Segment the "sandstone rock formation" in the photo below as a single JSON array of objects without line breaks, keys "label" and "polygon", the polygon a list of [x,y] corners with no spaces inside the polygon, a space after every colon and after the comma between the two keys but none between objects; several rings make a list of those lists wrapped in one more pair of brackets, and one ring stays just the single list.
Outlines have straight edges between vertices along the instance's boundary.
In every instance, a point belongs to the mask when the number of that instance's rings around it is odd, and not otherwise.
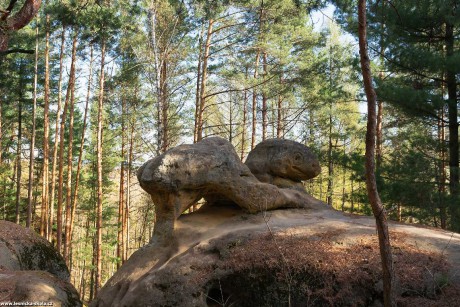
[{"label": "sandstone rock formation", "polygon": [[41,237],[31,230],[11,222],[0,220],[0,269],[4,269],[16,271],[31,270],[37,270],[46,271],[65,281],[69,280],[70,276],[68,269],[63,258],[48,241]]},{"label": "sandstone rock formation", "polygon": [[45,271],[18,271],[0,270],[0,302],[31,303],[38,303],[43,302],[43,306],[49,305],[63,307],[75,307],[82,306],[77,292],[71,284]]},{"label": "sandstone rock formation", "polygon": [[311,179],[320,174],[321,170],[320,164],[318,159],[310,148],[300,143],[291,140],[281,139],[271,139],[260,142],[248,155],[245,164],[249,167],[250,171],[262,182],[270,183],[282,188],[296,188],[304,191],[301,181]]},{"label": "sandstone rock formation", "polygon": [[141,187],[150,194],[155,204],[156,220],[152,242],[160,241],[165,244],[171,244],[173,239],[174,221],[186,210],[202,198],[212,202],[220,199],[229,200],[251,213],[279,208],[318,206],[318,202],[304,193],[290,189],[283,189],[271,184],[261,183],[241,161],[232,145],[224,139],[217,137],[212,137],[203,140],[195,144],[178,146],[169,150],[165,153],[148,161],[139,169],[137,174]]},{"label": "sandstone rock formation", "polygon": [[[288,209],[249,214],[236,207],[219,207],[209,206],[178,218],[176,228],[179,249],[171,255],[169,247],[150,244],[134,253],[101,290],[98,297],[89,305],[93,307],[150,306],[345,306],[381,306],[382,292],[380,259],[374,218],[350,215],[331,210]],[[394,249],[395,267],[400,283],[398,302],[400,306],[454,306],[460,297],[460,235],[438,230],[395,223],[390,225],[392,243]]]},{"label": "sandstone rock formation", "polygon": [[63,258],[53,247],[50,243],[31,230],[11,222],[0,220],[0,302],[35,302],[40,301],[54,303],[54,306],[81,306],[77,292],[70,283],[70,274]]}]

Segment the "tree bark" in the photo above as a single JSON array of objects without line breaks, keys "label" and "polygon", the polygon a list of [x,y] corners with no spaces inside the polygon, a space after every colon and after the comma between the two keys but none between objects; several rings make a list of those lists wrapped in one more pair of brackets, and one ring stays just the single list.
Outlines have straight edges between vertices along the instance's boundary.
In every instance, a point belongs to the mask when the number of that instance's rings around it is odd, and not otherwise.
[{"label": "tree bark", "polygon": [[101,62],[99,86],[98,108],[97,127],[97,199],[96,222],[96,247],[95,245],[96,260],[95,264],[96,268],[95,281],[95,296],[96,296],[101,286],[102,280],[102,219],[103,203],[102,160],[102,144],[103,122],[103,113],[104,91],[105,73],[104,75],[105,63],[105,56],[106,44],[104,39],[101,43]]},{"label": "tree bark", "polygon": [[127,261],[129,254],[129,249],[130,235],[129,231],[130,227],[130,217],[131,191],[132,163],[134,158],[134,141],[135,121],[131,121],[131,128],[129,141],[128,160],[128,164],[126,184],[127,188],[126,189],[126,197],[124,213],[123,229],[124,231],[124,256],[123,261]]},{"label": "tree bark", "polygon": [[60,61],[60,69],[58,83],[58,89],[57,114],[55,126],[55,134],[53,152],[53,158],[51,176],[51,187],[49,203],[50,203],[48,230],[49,241],[51,240],[52,230],[54,219],[54,209],[55,191],[56,175],[56,171],[58,160],[59,136],[60,118],[61,114],[62,98],[62,85],[63,67],[63,63],[65,44],[65,27],[63,27],[61,35]]},{"label": "tree bark", "polygon": [[[449,124],[448,128],[449,136],[449,168],[450,174],[449,187],[452,199],[450,203],[451,210],[452,227],[454,231],[460,231],[460,209],[458,201],[459,197],[459,136],[458,129],[459,127],[458,118],[457,87],[456,72],[452,65],[447,65],[446,79],[447,83],[448,99],[448,116]],[[454,34],[454,25],[446,21],[446,53],[447,59],[454,57],[454,43],[455,39]]]},{"label": "tree bark", "polygon": [[80,183],[80,174],[82,166],[84,145],[85,141],[85,133],[87,125],[88,109],[89,109],[90,95],[92,75],[93,63],[93,48],[91,44],[90,49],[90,55],[89,72],[87,92],[86,96],[85,109],[83,119],[83,123],[80,146],[75,179],[75,186],[73,195],[72,206],[71,219],[69,233],[70,241],[72,241],[73,230],[74,220],[77,204],[79,183]]},{"label": "tree bark", "polygon": [[38,35],[38,25],[37,23],[36,30],[35,58],[34,75],[33,103],[32,116],[32,125],[31,140],[29,158],[29,171],[28,194],[28,200],[26,225],[27,229],[31,227],[32,217],[33,195],[34,168],[35,148],[36,121],[37,92],[38,74],[38,42],[39,44]]},{"label": "tree bark", "polygon": [[[257,124],[256,126],[257,120],[257,95],[255,87],[253,90],[252,101],[252,122],[251,143],[251,151],[255,146],[256,138],[256,134]],[[258,50],[256,56],[254,66],[254,79],[258,79],[258,69],[260,57],[260,50]]]},{"label": "tree bark", "polygon": [[20,84],[20,91],[21,91],[18,103],[18,131],[17,138],[18,136],[17,145],[17,170],[16,201],[16,205],[15,221],[18,225],[20,221],[20,216],[21,194],[21,189],[22,163],[21,159],[22,149],[22,98],[23,100],[22,93],[22,84]]},{"label": "tree bark", "polygon": [[[262,140],[265,140],[267,137],[267,128],[268,124],[267,115],[268,108],[267,103],[267,95],[265,90],[263,90],[262,93]],[[267,54],[265,51],[263,54],[263,74],[264,84],[268,71],[267,66],[268,68],[267,59]]]},{"label": "tree bark", "polygon": [[62,252],[63,218],[64,178],[64,158],[65,136],[65,123],[67,119],[67,113],[69,110],[71,91],[72,76],[75,72],[75,63],[71,61],[71,66],[69,79],[69,83],[66,91],[66,95],[60,124],[59,143],[59,156],[58,179],[58,187],[57,210],[56,216],[57,224],[57,233],[56,231],[57,242],[56,249],[60,252]]},{"label": "tree bark", "polygon": [[385,306],[396,306],[395,291],[395,284],[392,255],[386,214],[378,193],[375,172],[375,152],[376,130],[376,107],[377,97],[372,82],[372,78],[367,48],[367,39],[366,0],[358,0],[359,44],[360,60],[364,86],[367,99],[368,113],[368,117],[366,137],[366,185],[368,196],[376,222],[378,234],[383,275],[384,303]]},{"label": "tree bark", "polygon": [[206,97],[205,97],[207,81],[208,69],[208,61],[213,31],[214,19],[209,20],[208,28],[203,57],[202,64],[201,74],[200,97],[200,101],[198,113],[197,134],[197,142],[203,138],[203,130],[204,112],[206,101]]},{"label": "tree bark", "polygon": [[48,186],[49,164],[49,106],[50,84],[49,61],[50,18],[49,13],[46,16],[46,27],[45,50],[44,59],[45,57],[45,69],[44,92],[44,98],[43,123],[44,127],[43,146],[43,159],[42,182],[42,196],[41,217],[41,221],[40,234],[50,240],[48,232]]},{"label": "tree bark", "polygon": [[[246,89],[244,90],[243,109],[242,129],[241,136],[241,156],[240,154],[241,161],[243,161],[245,156],[246,139],[247,119],[248,96],[248,90]],[[248,67],[246,67],[245,70],[245,81],[247,81],[248,77]]]},{"label": "tree bark", "polygon": [[204,25],[202,25],[202,27],[199,38],[199,51],[197,69],[196,91],[195,110],[195,114],[194,121],[195,119],[194,132],[194,143],[196,143],[198,138],[198,134],[199,120],[198,121],[200,107],[201,95],[200,97],[201,89],[200,91],[201,79],[202,58],[203,56],[203,48],[202,44],[203,44],[204,29]]},{"label": "tree bark", "polygon": [[126,119],[126,98],[122,96],[122,110],[121,119],[122,123],[121,146],[121,162],[120,175],[119,196],[118,215],[117,224],[118,228],[117,237],[117,253],[116,255],[118,259],[117,264],[117,269],[120,267],[124,259],[124,245],[125,247],[124,238],[124,217],[125,213],[124,209],[125,205],[125,198],[124,194],[125,188],[124,178],[125,170],[125,146],[126,132],[125,134],[126,127],[125,123]]},{"label": "tree bark", "polygon": [[37,13],[39,9],[41,4],[41,0],[26,0],[20,10],[14,15],[10,17],[10,15],[15,3],[7,8],[6,12],[1,12],[2,15],[0,19],[0,23],[2,23],[2,27],[0,27],[0,51],[6,51],[8,47],[9,32],[18,30],[22,28],[30,22],[34,17]]},{"label": "tree bark", "polygon": [[440,149],[440,153],[438,165],[438,171],[439,175],[438,182],[438,186],[439,204],[441,228],[446,230],[447,224],[447,213],[445,200],[446,190],[446,177],[447,179],[446,170],[446,151],[444,146],[446,142],[445,136],[445,132],[444,117],[445,119],[444,105],[441,109],[438,121],[438,142]]},{"label": "tree bark", "polygon": [[334,167],[332,159],[332,151],[333,147],[332,138],[332,110],[331,103],[330,102],[329,119],[329,123],[328,150],[327,154],[328,158],[328,176],[327,197],[327,201],[328,205],[332,206],[333,204],[333,187]]},{"label": "tree bark", "polygon": [[70,87],[69,116],[69,135],[68,139],[67,162],[67,171],[66,194],[65,224],[64,251],[63,255],[69,268],[70,266],[70,252],[72,244],[71,241],[71,231],[70,233],[72,219],[71,217],[73,208],[72,207],[72,187],[73,153],[73,140],[74,136],[73,132],[74,126],[74,107],[75,77],[76,53],[77,51],[78,35],[76,30],[74,30],[74,36],[72,44],[72,52],[71,61],[70,78],[68,86]]}]

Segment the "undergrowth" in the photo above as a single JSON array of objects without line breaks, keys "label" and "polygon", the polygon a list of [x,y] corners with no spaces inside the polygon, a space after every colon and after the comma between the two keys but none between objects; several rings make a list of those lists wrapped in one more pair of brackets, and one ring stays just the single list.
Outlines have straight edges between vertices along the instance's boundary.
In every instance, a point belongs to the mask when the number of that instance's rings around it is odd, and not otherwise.
[{"label": "undergrowth", "polygon": [[[224,304],[207,304],[217,306],[363,306],[381,303],[383,287],[377,236],[361,236],[353,240],[354,244],[343,242],[338,231],[332,231],[309,237],[286,234],[268,234],[248,239],[224,240],[216,244],[214,251],[220,258],[219,264],[211,269],[222,271],[220,280],[213,280],[208,283],[209,293],[215,293]],[[449,283],[448,264],[441,254],[422,250],[409,243],[402,233],[391,232],[396,277],[399,294],[397,301],[399,306],[454,306],[460,299],[460,289]],[[217,298],[211,297],[207,302],[215,302]]]}]

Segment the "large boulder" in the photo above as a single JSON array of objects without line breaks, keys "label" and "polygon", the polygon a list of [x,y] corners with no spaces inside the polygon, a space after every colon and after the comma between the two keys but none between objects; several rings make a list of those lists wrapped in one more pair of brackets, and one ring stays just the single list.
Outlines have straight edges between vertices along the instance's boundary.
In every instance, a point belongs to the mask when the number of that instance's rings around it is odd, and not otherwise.
[{"label": "large boulder", "polygon": [[313,178],[320,174],[321,170],[319,160],[310,148],[302,144],[295,141],[284,139],[268,139],[258,144],[248,155],[245,163],[253,174],[262,182],[270,183],[282,188],[294,188],[302,190],[304,189],[302,182]]},{"label": "large boulder", "polygon": [[41,302],[52,303],[56,306],[67,306],[72,307],[81,305],[77,291],[70,282],[70,274],[63,258],[49,242],[31,230],[11,222],[0,220],[0,302]]},{"label": "large boulder", "polygon": [[46,271],[67,282],[70,277],[69,271],[62,256],[57,251],[49,242],[42,237],[38,235],[32,230],[23,227],[17,224],[8,221],[0,220],[0,269],[15,270],[39,270]]},{"label": "large boulder", "polygon": [[168,245],[175,239],[174,232],[174,222],[183,212],[203,198],[212,203],[230,201],[251,213],[280,208],[295,207],[318,207],[318,203],[304,192],[290,189],[284,189],[268,183],[261,182],[254,176],[246,165],[241,162],[233,146],[227,140],[217,137],[211,137],[194,144],[186,144],[175,147],[148,161],[138,170],[137,177],[142,188],[150,194],[155,204],[156,221],[151,242],[160,242]]},{"label": "large boulder", "polygon": [[51,306],[74,307],[82,306],[77,292],[71,284],[45,271],[18,271],[0,270],[0,302],[15,302],[24,304],[28,302],[38,304],[42,302],[43,306]]},{"label": "large boulder", "polygon": [[[248,214],[237,207],[214,207],[210,206],[180,217],[176,223],[176,229],[178,244],[175,248],[150,244],[135,252],[131,257],[101,289],[98,296],[89,306],[95,307],[114,306],[328,306],[338,305],[351,306],[380,305],[382,298],[382,275],[374,218],[344,214],[332,210],[288,209]],[[393,223],[390,225],[395,263],[395,268],[399,282],[399,292],[398,303],[402,306],[454,306],[460,298],[459,276],[460,264],[460,235],[439,230]]]}]

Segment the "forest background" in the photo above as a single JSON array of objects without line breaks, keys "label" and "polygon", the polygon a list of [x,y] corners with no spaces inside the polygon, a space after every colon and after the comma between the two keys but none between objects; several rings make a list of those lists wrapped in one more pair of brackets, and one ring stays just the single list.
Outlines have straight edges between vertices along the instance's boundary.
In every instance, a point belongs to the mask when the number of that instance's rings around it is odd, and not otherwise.
[{"label": "forest background", "polygon": [[[363,98],[356,41],[352,37],[357,35],[357,9],[355,1],[277,0],[206,1],[202,0],[101,1],[49,0],[43,3],[37,17],[25,28],[11,36],[8,50],[0,55],[0,217],[32,228],[52,242],[63,255],[71,271],[72,281],[85,301],[92,299],[99,288],[134,251],[148,242],[154,225],[154,203],[140,190],[135,176],[136,170],[144,161],[182,143],[192,143],[208,136],[218,135],[231,141],[243,161],[250,150],[262,140],[275,137],[293,139],[311,147],[319,155],[323,168],[321,175],[305,184],[308,192],[339,210],[370,215],[371,208],[367,201],[364,164],[365,114],[361,113]],[[460,231],[458,106],[457,87],[460,69],[458,1],[376,0],[368,3],[369,43],[378,98],[377,148],[376,161],[379,193],[391,219]],[[321,13],[335,7],[334,19]],[[0,0],[0,8],[7,8],[11,1]]]}]

